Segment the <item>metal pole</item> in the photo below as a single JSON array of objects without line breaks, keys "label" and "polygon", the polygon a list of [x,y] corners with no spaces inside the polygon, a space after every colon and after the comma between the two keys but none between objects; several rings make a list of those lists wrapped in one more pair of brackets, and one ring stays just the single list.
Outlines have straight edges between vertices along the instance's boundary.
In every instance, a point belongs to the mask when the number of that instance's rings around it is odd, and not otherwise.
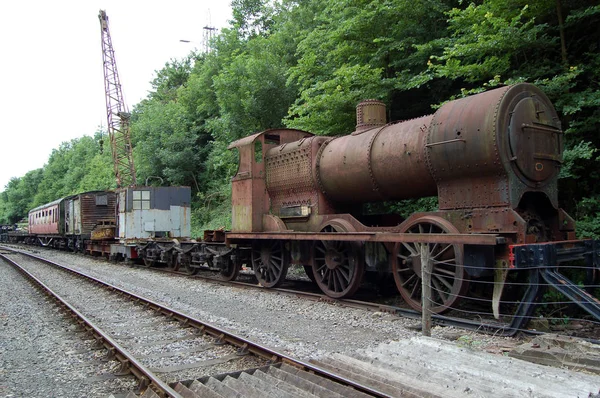
[{"label": "metal pole", "polygon": [[420,244],[421,250],[421,267],[422,273],[421,277],[422,281],[422,334],[425,336],[431,336],[431,327],[432,321],[430,307],[431,309],[431,279],[432,263],[430,260],[429,244],[425,243]]}]

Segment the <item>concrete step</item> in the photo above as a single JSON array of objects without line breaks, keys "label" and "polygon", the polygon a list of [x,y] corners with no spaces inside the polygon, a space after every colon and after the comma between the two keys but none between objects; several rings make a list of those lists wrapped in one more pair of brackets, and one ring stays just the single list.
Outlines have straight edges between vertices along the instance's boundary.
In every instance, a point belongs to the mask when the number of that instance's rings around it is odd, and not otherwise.
[{"label": "concrete step", "polygon": [[[254,377],[243,372],[238,378],[234,378],[230,376],[225,377],[223,381],[224,384],[239,392],[244,394],[245,397],[250,398],[289,398],[283,391],[279,391],[279,393],[274,392],[276,389],[266,386],[257,387],[248,379]],[[250,377],[241,378],[242,374],[245,374]]]},{"label": "concrete step", "polygon": [[418,394],[406,384],[399,385],[387,379],[376,371],[376,369],[370,369],[366,366],[360,368],[357,363],[351,363],[338,357],[336,358],[333,357],[329,358],[324,358],[320,360],[314,360],[310,361],[317,366],[357,382],[361,384],[388,395],[396,397],[427,397],[436,398],[440,395],[430,394],[420,390]]},{"label": "concrete step", "polygon": [[317,397],[328,398],[340,398],[349,397],[349,395],[342,395],[328,388],[319,381],[327,381],[321,377],[318,381],[311,381],[276,367],[270,367],[266,373],[276,378],[312,394]]},{"label": "concrete step", "polygon": [[370,396],[352,388],[321,377],[312,373],[302,370],[286,364],[282,364],[280,370],[290,373],[296,376],[326,388],[336,394],[336,396],[346,397],[350,396],[360,398],[366,398]]},{"label": "concrete step", "polygon": [[427,382],[426,386],[419,382],[419,378],[405,375],[406,374],[395,372],[391,372],[384,366],[379,366],[370,361],[366,361],[339,354],[333,354],[331,357],[311,362],[318,366],[339,374],[368,386],[376,390],[392,396],[413,397],[421,397],[436,398],[444,396],[445,389],[441,388],[437,390]]},{"label": "concrete step", "polygon": [[211,389],[216,392],[224,398],[241,398],[244,396],[230,387],[227,386],[217,379],[211,376],[204,384]]},{"label": "concrete step", "polygon": [[291,391],[286,388],[287,384],[282,382],[283,383],[272,383],[264,378],[257,377],[258,372],[259,373],[265,374],[260,371],[256,371],[251,374],[249,373],[243,373],[237,378],[244,383],[252,386],[257,389],[258,389],[275,398],[281,397],[294,398],[303,398],[302,396]]},{"label": "concrete step", "polygon": [[207,386],[196,380],[195,379],[189,387],[189,389],[196,393],[198,395],[204,398],[223,398],[223,396]]},{"label": "concrete step", "polygon": [[401,375],[401,381],[414,387],[448,397],[486,396],[520,397],[524,396],[551,397],[579,396],[586,397],[591,393],[596,394],[600,385],[600,377],[568,370],[538,365],[500,355],[494,355],[472,348],[468,342],[458,344],[425,337],[417,337],[407,340],[396,341],[381,345],[373,349],[361,351],[361,358],[355,360],[368,363],[377,368],[377,372],[393,380],[394,375]]},{"label": "concrete step", "polygon": [[173,389],[185,398],[199,398],[200,396],[180,383],[177,383]]},{"label": "concrete step", "polygon": [[260,370],[256,370],[253,374],[254,377],[263,380],[268,383],[291,394],[298,398],[312,398],[316,396],[282,380],[276,378]]},{"label": "concrete step", "polygon": [[143,398],[159,398],[161,397],[152,390],[153,389],[147,388],[144,392],[140,397]]}]

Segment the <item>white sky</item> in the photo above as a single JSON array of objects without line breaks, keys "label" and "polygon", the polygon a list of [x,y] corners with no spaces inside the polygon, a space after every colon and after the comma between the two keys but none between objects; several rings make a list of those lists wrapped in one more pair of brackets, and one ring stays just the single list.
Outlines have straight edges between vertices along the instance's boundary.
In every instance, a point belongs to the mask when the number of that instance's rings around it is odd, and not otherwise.
[{"label": "white sky", "polygon": [[[153,0],[24,0],[20,1],[4,1],[0,7],[2,18],[0,25],[0,75],[2,79],[0,94],[0,192],[12,177],[21,177],[29,171],[41,167],[46,163],[53,148],[57,148],[62,142],[87,135],[93,136],[100,125],[106,126],[99,11],[104,8],[109,18],[109,26],[125,100],[130,109],[148,94],[156,70],[160,70],[171,58],[182,58],[195,48],[202,48],[203,27],[208,25],[209,19],[212,26],[219,28],[227,27],[231,17],[230,0],[161,1]],[[180,39],[191,40],[191,44],[181,43]]]}]

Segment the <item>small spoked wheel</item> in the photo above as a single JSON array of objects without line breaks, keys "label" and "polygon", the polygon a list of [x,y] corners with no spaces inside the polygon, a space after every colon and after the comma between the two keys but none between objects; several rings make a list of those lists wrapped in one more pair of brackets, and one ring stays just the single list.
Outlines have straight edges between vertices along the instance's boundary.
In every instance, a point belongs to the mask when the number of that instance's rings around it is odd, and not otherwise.
[{"label": "small spoked wheel", "polygon": [[[421,243],[411,243],[401,242],[395,244],[393,252],[390,258],[395,282],[401,295],[408,305],[419,312],[422,308],[422,277],[421,251],[422,245],[426,245],[432,265],[431,282],[431,313],[442,313],[451,309],[466,291],[468,284],[463,265],[463,246],[459,244]],[[444,233],[458,233],[457,229],[448,221],[436,216],[424,216],[414,220],[401,232],[408,233],[418,233],[422,234],[433,233],[437,234]]]},{"label": "small spoked wheel", "polygon": [[[316,241],[313,246],[313,253],[314,263],[313,272],[315,280],[321,290],[327,295],[334,298],[343,298],[348,297],[354,294],[360,286],[364,270],[364,263],[361,248],[359,244],[353,242],[335,241]],[[323,232],[345,232],[351,228],[342,222],[333,221],[320,230]]]},{"label": "small spoked wheel", "polygon": [[252,247],[251,261],[254,272],[260,284],[265,287],[271,288],[279,286],[285,280],[289,264],[289,255],[282,241],[274,240],[268,240],[255,243]]}]

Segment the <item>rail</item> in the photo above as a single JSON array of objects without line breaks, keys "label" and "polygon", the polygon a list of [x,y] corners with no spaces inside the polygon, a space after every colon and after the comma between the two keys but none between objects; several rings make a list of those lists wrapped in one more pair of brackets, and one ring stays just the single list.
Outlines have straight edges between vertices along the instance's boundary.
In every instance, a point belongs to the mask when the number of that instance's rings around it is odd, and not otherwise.
[{"label": "rail", "polygon": [[[375,397],[390,397],[387,394],[309,363],[298,360],[251,341],[193,317],[165,306],[152,300],[120,288],[116,286],[100,280],[83,272],[77,271],[47,259],[28,253],[8,248],[2,246],[2,249],[21,254],[45,263],[59,268],[93,282],[108,289],[129,297],[134,300],[170,318],[176,319],[182,323],[198,329],[202,333],[208,334],[237,347],[242,351],[249,352],[261,357],[268,359],[273,363],[282,362],[351,387],[359,391]],[[178,393],[173,390],[176,395],[167,392],[167,396],[180,397]],[[130,359],[129,364],[134,367],[138,362]],[[152,378],[148,377],[149,385],[156,385]],[[13,262],[1,253],[1,257],[13,264]]]}]

